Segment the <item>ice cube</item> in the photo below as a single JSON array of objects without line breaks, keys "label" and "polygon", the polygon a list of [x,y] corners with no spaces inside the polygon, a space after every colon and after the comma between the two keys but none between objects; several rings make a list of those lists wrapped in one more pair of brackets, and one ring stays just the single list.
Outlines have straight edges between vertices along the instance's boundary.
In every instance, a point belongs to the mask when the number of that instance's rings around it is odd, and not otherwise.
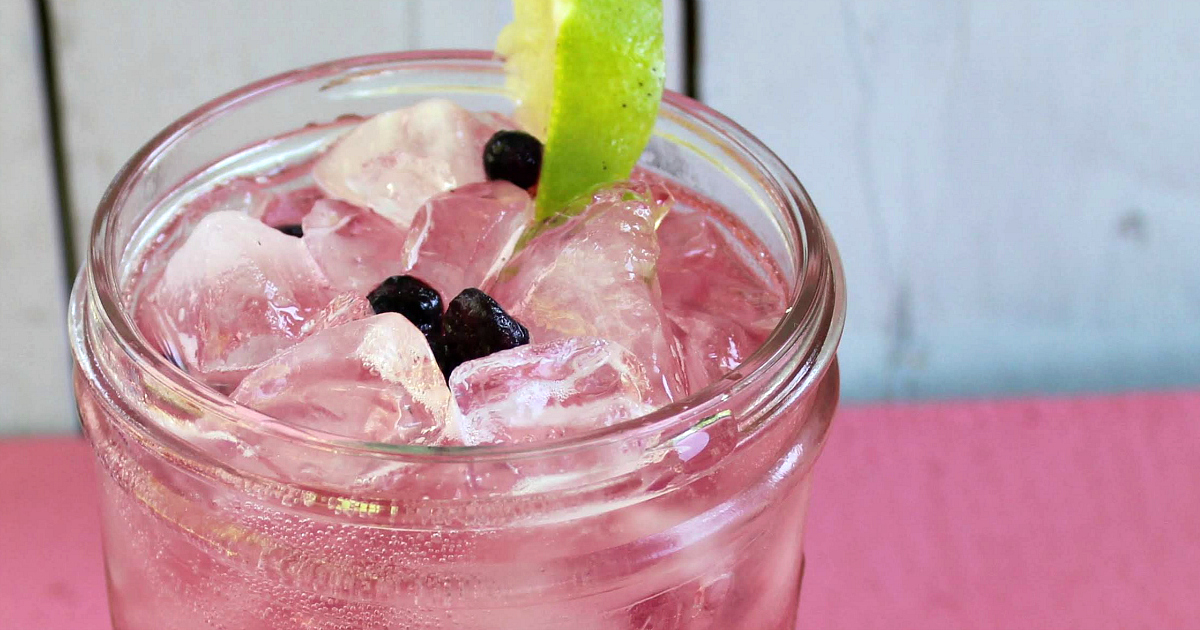
[{"label": "ice cube", "polygon": [[495,114],[471,112],[446,99],[430,99],[406,108],[377,115],[362,123],[339,140],[314,166],[313,177],[327,195],[353,204],[370,208],[402,227],[408,227],[420,205],[434,194],[486,179],[482,163],[483,148],[490,136],[502,128],[515,128],[514,124]]},{"label": "ice cube", "polygon": [[232,399],[284,422],[358,440],[413,445],[430,445],[456,438],[457,408],[423,334],[400,314],[384,313],[315,333],[250,373],[232,394]]},{"label": "ice cube", "polygon": [[770,331],[742,324],[722,315],[718,312],[686,311],[674,312],[668,309],[668,316],[683,352],[683,361],[692,393],[698,391],[736,368],[765,341]]},{"label": "ice cube", "polygon": [[302,225],[304,232],[302,239],[325,274],[339,291],[351,291],[365,295],[387,277],[401,273],[406,268],[405,255],[405,232],[390,221],[367,209],[340,201],[326,199],[317,202],[303,220]]},{"label": "ice cube", "polygon": [[405,244],[406,258],[411,266],[405,273],[416,276],[440,291],[448,300],[466,288],[481,287],[492,280],[503,265],[511,256],[517,241],[533,219],[533,204],[528,194],[522,189],[506,181],[493,181],[467,185],[435,196],[422,205],[415,216]]},{"label": "ice cube", "polygon": [[272,195],[267,202],[256,207],[250,214],[270,226],[275,227],[300,224],[304,218],[318,201],[324,198],[324,194],[316,186],[308,186],[292,190],[279,192]]},{"label": "ice cube", "polygon": [[301,327],[301,336],[307,336],[331,328],[370,317],[375,314],[368,300],[360,294],[353,292],[346,292],[336,296]]},{"label": "ice cube", "polygon": [[465,444],[530,442],[551,439],[602,427],[647,413],[654,407],[647,403],[651,388],[644,369],[635,356],[617,344],[597,338],[566,338],[551,342],[517,347],[464,363],[451,373],[450,386],[462,414],[461,437]]},{"label": "ice cube", "polygon": [[137,318],[144,335],[162,344],[181,366],[216,388],[227,389],[234,385],[248,372],[301,338],[303,324],[330,301],[335,292],[299,238],[290,237],[238,211],[222,211],[205,216],[168,261],[160,278],[139,303]]},{"label": "ice cube", "polygon": [[534,237],[502,270],[490,292],[497,301],[527,327],[534,343],[584,336],[610,340],[633,352],[645,369],[651,384],[649,402],[661,405],[682,395],[687,391],[678,345],[665,317],[656,269],[660,248],[654,231],[671,204],[658,202],[655,187],[641,183],[621,183],[602,189],[593,195],[587,208],[580,214]]},{"label": "ice cube", "polygon": [[750,236],[738,234],[738,228],[698,211],[681,212],[677,210],[666,217],[659,231],[662,252],[660,275],[663,287],[663,298],[669,309],[714,312],[723,311],[729,317],[752,327],[769,330],[774,328],[785,307],[784,286],[774,269],[769,253],[762,251],[755,253],[745,243]]},{"label": "ice cube", "polygon": [[662,250],[659,267],[664,306],[679,335],[691,386],[695,391],[732,370],[762,344],[777,324],[785,309],[784,287],[765,250],[754,254],[734,227],[737,223],[720,221],[710,213],[676,210],[666,217],[658,231]]}]

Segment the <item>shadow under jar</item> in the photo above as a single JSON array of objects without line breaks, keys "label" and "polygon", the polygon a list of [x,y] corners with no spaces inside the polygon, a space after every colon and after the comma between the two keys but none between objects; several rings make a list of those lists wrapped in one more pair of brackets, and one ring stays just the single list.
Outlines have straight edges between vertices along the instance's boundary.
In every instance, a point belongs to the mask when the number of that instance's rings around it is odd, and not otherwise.
[{"label": "shadow under jar", "polygon": [[301,428],[237,405],[176,368],[134,328],[130,313],[145,252],[169,227],[180,198],[231,176],[275,170],[309,159],[350,124],[345,114],[371,115],[441,96],[474,110],[512,111],[499,63],[483,52],[428,51],[339,60],[264,80],[212,101],[167,128],[129,161],[100,202],[87,262],[74,288],[69,316],[78,406],[100,470],[105,554],[112,619],[116,630],[269,629],[353,629],[790,630],[795,622],[803,566],[802,537],[815,459],[821,450],[838,398],[837,350],[846,304],[840,264],[826,229],[794,175],[761,143],[723,116],[684,96],[667,92],[641,167],[691,196],[724,206],[751,230],[777,262],[787,286],[788,311],[766,342],[736,370],[692,396],[642,417],[587,434],[534,445],[410,447],[358,442]]}]

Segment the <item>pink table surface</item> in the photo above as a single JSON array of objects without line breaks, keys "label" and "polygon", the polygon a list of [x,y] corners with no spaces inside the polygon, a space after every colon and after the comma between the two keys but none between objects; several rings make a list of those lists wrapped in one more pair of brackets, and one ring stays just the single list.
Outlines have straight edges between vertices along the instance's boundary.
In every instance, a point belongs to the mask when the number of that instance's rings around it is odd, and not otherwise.
[{"label": "pink table surface", "polygon": [[[802,627],[864,630],[878,628],[1200,628],[1200,393],[1166,393],[1054,400],[905,404],[846,408],[840,413],[818,468],[806,544],[808,562],[800,613]],[[93,467],[86,444],[77,439],[30,439],[0,441],[0,630],[103,630],[108,628]]]}]

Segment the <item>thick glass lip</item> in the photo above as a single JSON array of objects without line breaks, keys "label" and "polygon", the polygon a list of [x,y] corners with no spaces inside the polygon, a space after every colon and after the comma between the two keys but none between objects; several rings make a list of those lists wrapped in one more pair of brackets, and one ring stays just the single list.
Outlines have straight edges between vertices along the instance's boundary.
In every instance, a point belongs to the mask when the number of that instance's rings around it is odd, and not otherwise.
[{"label": "thick glass lip", "polygon": [[[406,64],[426,70],[449,69],[502,73],[500,61],[488,50],[422,50],[345,58],[290,71],[258,81],[211,100],[172,123],[137,151],[118,173],[100,201],[91,232],[87,263],[77,280],[101,326],[106,327],[122,352],[149,378],[169,387],[208,413],[219,415],[253,432],[287,440],[298,440],[321,450],[405,460],[473,461],[550,455],[688,428],[719,413],[722,403],[760,383],[774,381],[790,388],[788,392],[774,392],[791,397],[813,388],[831,365],[845,320],[844,280],[838,255],[815,208],[798,179],[770,149],[735,122],[698,101],[667,89],[658,116],[684,121],[750,170],[776,203],[784,207],[788,237],[801,246],[791,269],[796,281],[788,298],[788,310],[769,338],[738,369],[688,397],[639,417],[582,434],[544,443],[509,445],[449,446],[408,446],[365,442],[295,426],[240,405],[178,369],[149,344],[137,330],[123,306],[122,291],[115,271],[118,261],[107,260],[114,235],[110,229],[130,188],[167,150],[221,114],[272,91],[292,85],[336,76],[325,87],[343,84],[349,76],[389,71]],[[89,360],[86,342],[75,341],[76,361]],[[84,316],[75,304],[71,317],[76,326]],[[799,373],[799,378],[778,378],[781,371]],[[137,423],[149,422],[137,413],[128,414]]]}]

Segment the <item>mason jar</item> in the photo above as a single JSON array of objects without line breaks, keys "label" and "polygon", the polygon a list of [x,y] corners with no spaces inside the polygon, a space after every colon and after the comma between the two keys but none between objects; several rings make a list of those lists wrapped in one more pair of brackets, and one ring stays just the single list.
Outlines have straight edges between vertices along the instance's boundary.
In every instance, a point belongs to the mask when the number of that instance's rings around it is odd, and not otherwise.
[{"label": "mason jar", "polygon": [[162,131],[126,163],[99,204],[86,262],[71,295],[70,324],[78,407],[99,468],[107,583],[113,624],[117,630],[272,629],[352,629],[791,630],[795,622],[803,568],[802,540],[815,460],[821,451],[838,399],[837,349],[845,314],[844,282],[834,244],[799,181],[773,153],[738,125],[697,101],[668,91],[639,167],[695,200],[718,204],[741,220],[773,256],[787,283],[787,312],[766,342],[735,370],[691,396],[636,419],[578,436],[538,444],[449,447],[400,446],[360,442],[301,428],[241,406],[178,369],[137,331],[131,315],[146,250],[162,241],[178,199],[228,176],[282,168],[310,157],[350,124],[346,114],[371,115],[441,96],[474,110],[512,111],[501,64],[486,52],[428,51],[352,58],[304,68],[249,85],[203,105]]}]

